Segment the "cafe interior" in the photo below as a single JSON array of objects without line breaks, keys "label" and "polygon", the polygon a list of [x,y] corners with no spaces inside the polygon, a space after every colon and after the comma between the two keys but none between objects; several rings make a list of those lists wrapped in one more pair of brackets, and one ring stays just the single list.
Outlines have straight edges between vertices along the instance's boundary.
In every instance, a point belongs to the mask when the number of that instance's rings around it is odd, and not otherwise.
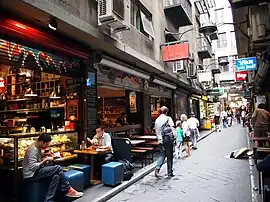
[{"label": "cafe interior", "polygon": [[[96,155],[104,155],[105,149],[96,147],[89,149],[86,143],[79,141],[81,134],[83,122],[81,104],[82,85],[80,76],[71,76],[62,72],[39,67],[35,60],[27,58],[24,65],[17,65],[0,57],[0,151],[0,176],[2,180],[10,182],[6,184],[0,183],[0,188],[7,193],[17,190],[21,183],[21,178],[22,162],[27,149],[37,138],[41,133],[51,133],[52,141],[48,148],[54,153],[55,157],[54,163],[64,166],[66,168],[76,163],[84,163],[87,165],[92,165],[96,164]],[[114,137],[120,137],[120,141],[128,139],[129,144],[124,148],[115,139],[113,145],[115,155],[125,153],[131,162],[139,162],[139,168],[144,166],[153,161],[153,154],[158,145],[155,134],[151,131],[143,131],[142,127],[144,120],[142,98],[142,93],[108,85],[98,84],[97,89],[97,122],[106,129],[104,131],[109,133]],[[151,104],[152,120],[156,119],[160,106],[166,103],[166,99],[155,97],[151,97]],[[90,171],[89,184],[101,184],[101,178],[96,179],[96,166],[91,166]],[[127,114],[123,125],[115,123],[123,111]],[[69,171],[70,167],[65,171]]]}]

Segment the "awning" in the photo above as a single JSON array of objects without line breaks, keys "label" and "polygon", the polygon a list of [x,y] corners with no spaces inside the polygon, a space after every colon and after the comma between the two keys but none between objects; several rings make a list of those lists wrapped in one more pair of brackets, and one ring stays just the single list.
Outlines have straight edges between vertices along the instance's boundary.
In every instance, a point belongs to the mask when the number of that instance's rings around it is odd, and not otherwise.
[{"label": "awning", "polygon": [[[140,71],[139,69],[130,65],[124,63],[118,60],[105,55],[101,55],[101,58],[99,62],[97,63],[108,67],[110,67],[119,71],[121,71],[131,75],[136,76],[143,79],[148,80],[151,78],[150,74],[145,72]],[[177,85],[166,82],[157,78],[154,78],[153,82],[162,86],[172,89],[176,89],[177,87]]]}]

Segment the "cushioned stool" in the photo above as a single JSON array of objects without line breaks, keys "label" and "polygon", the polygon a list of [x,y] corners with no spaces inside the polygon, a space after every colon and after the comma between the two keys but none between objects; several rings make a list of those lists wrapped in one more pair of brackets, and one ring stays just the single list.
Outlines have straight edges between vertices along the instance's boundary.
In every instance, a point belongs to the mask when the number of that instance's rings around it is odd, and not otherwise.
[{"label": "cushioned stool", "polygon": [[123,164],[119,162],[112,162],[102,165],[102,183],[105,185],[116,186],[114,185],[120,184],[123,180],[123,173],[124,171]]},{"label": "cushioned stool", "polygon": [[75,170],[70,170],[64,173],[71,185],[75,190],[79,191],[83,191],[84,187],[84,176],[83,172]]},{"label": "cushioned stool", "polygon": [[90,186],[91,184],[91,180],[90,180],[91,178],[90,165],[80,164],[73,164],[75,165],[70,165],[69,168],[74,169],[80,171],[82,171],[84,174],[84,187],[86,188]]},{"label": "cushioned stool", "polygon": [[49,181],[45,180],[43,180],[39,182],[31,182],[26,180],[26,181],[23,182],[23,192],[22,201],[25,202],[37,202],[44,201],[46,193],[47,193],[49,185]]}]

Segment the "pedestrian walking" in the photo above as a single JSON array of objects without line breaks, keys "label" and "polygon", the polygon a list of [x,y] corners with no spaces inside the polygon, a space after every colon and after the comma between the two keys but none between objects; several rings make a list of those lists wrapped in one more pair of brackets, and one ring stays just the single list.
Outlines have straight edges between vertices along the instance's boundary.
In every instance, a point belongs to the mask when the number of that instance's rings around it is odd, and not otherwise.
[{"label": "pedestrian walking", "polygon": [[187,122],[188,119],[186,115],[184,114],[182,114],[181,117],[182,124],[183,134],[183,138],[184,136],[183,140],[185,147],[186,153],[186,157],[189,157],[191,155],[190,148],[190,144],[191,140],[190,137],[190,133]]},{"label": "pedestrian walking", "polygon": [[246,114],[245,110],[242,110],[241,114],[242,122],[243,127],[245,127],[245,118]]},{"label": "pedestrian walking", "polygon": [[176,121],[176,141],[175,154],[175,158],[180,158],[182,157],[182,153],[183,139],[183,133],[181,121]]},{"label": "pedestrian walking", "polygon": [[254,112],[251,118],[251,120],[254,130],[254,137],[266,137],[268,136],[267,132],[269,131],[270,127],[270,114],[269,112],[265,110],[265,105],[263,104],[259,104],[257,109]]},{"label": "pedestrian walking", "polygon": [[218,113],[216,113],[214,117],[214,121],[216,130],[217,131],[221,132],[220,121],[220,114]]},{"label": "pedestrian walking", "polygon": [[187,121],[188,128],[190,132],[190,136],[192,143],[192,147],[195,151],[197,148],[197,141],[199,136],[199,132],[198,128],[199,126],[199,122],[197,118],[195,118],[195,114],[191,113],[191,116]]},{"label": "pedestrian walking", "polygon": [[223,124],[223,128],[227,128],[227,113],[224,109],[221,113],[221,116]]},{"label": "pedestrian walking", "polygon": [[173,171],[173,152],[175,136],[175,132],[174,123],[171,117],[167,116],[169,109],[165,106],[164,106],[160,108],[160,116],[156,119],[155,124],[155,128],[159,144],[160,151],[155,171],[155,176],[158,178],[162,177],[159,174],[161,168],[164,163],[165,158],[167,157],[167,171],[168,177],[172,177],[174,176]]}]

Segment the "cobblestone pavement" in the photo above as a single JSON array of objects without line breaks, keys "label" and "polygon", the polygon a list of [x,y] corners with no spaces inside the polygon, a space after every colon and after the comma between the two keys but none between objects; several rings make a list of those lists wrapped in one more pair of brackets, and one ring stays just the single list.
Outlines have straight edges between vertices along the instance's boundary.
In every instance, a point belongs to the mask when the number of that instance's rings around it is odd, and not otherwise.
[{"label": "cobblestone pavement", "polygon": [[198,150],[192,152],[191,158],[176,160],[174,166],[176,176],[172,179],[168,179],[165,177],[166,171],[166,166],[163,166],[161,173],[165,176],[162,179],[158,180],[154,177],[153,173],[147,176],[138,182],[117,195],[109,201],[112,202],[138,202],[142,201],[144,202],[163,201],[172,202],[176,201],[195,202],[250,202],[251,200],[250,178],[249,171],[248,160],[240,160],[225,158],[231,151],[247,146],[247,143],[245,129],[240,125],[235,124],[233,127],[224,129],[220,132],[216,132],[203,141],[198,146]]}]

